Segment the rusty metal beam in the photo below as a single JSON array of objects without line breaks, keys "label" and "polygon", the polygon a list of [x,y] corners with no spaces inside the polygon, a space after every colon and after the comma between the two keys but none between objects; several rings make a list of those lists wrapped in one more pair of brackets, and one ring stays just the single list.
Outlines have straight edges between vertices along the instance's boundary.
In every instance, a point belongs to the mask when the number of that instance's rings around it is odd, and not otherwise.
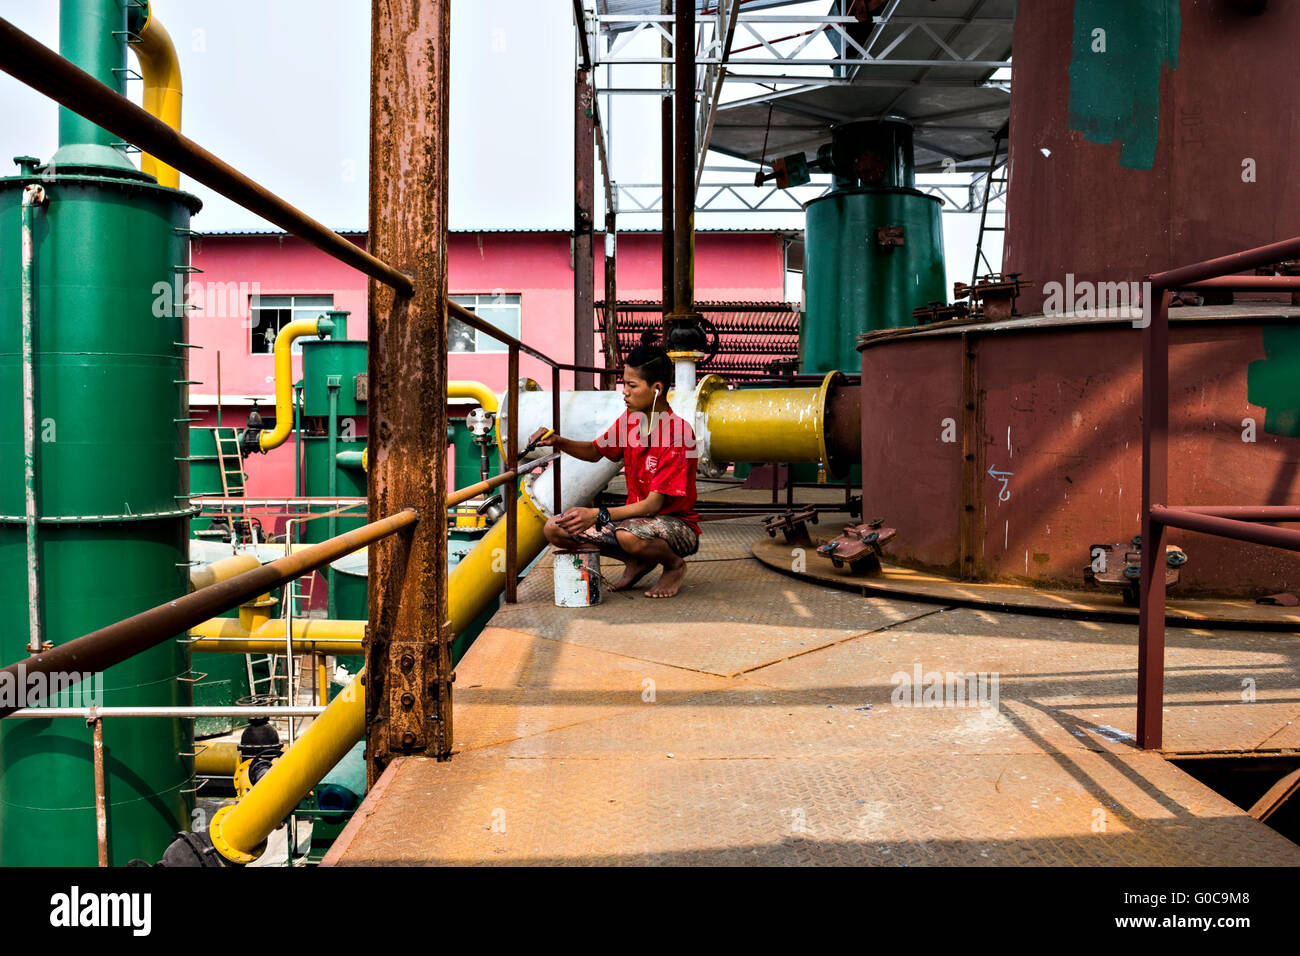
[{"label": "rusty metal beam", "polygon": [[1290,239],[1154,274],[1148,277],[1154,290],[1187,288],[1190,284],[1209,279],[1228,276],[1234,273],[1282,262],[1300,257],[1300,236]]},{"label": "rusty metal beam", "polygon": [[606,307],[603,312],[604,322],[604,347],[606,368],[619,369],[622,363],[618,345],[617,322],[617,286],[616,277],[617,231],[616,213],[612,206],[607,206],[605,218],[605,256],[604,260],[605,298]]},{"label": "rusty metal beam", "polygon": [[[99,672],[190,630],[194,626],[329,563],[417,523],[417,512],[407,509],[213,585],[145,611],[34,655],[0,670],[0,680],[17,681],[13,686],[26,686],[26,677],[34,674]],[[30,705],[40,698],[36,693],[47,681],[29,690],[26,701]],[[0,719],[17,710],[16,706],[0,704]]]},{"label": "rusty metal beam", "polygon": [[1300,552],[1300,530],[1280,528],[1237,517],[1227,517],[1179,508],[1158,506],[1153,504],[1151,508],[1152,517],[1162,525]]},{"label": "rusty metal beam", "polygon": [[407,295],[411,294],[411,278],[324,226],[133,103],[4,20],[0,18],[0,69],[68,108],[274,224],[350,266]]},{"label": "rusty metal beam", "polygon": [[367,776],[372,787],[391,759],[404,754],[448,759],[452,747],[451,638],[447,622],[446,521],[446,340],[449,41],[449,0],[397,4],[372,0],[369,242],[373,251],[415,277],[413,295],[403,297],[372,281],[368,301],[370,451],[368,500],[371,513],[384,513],[396,507],[416,507],[425,516],[408,540],[385,542],[371,550],[366,670]]},{"label": "rusty metal beam", "polygon": [[[1151,321],[1143,331],[1142,360],[1142,485],[1141,540],[1145,555],[1161,556],[1165,553],[1166,529],[1153,515],[1154,507],[1168,503],[1169,337],[1168,312],[1171,295],[1157,286],[1154,292]],[[1166,590],[1165,566],[1163,560],[1144,560],[1141,565],[1139,627],[1137,717],[1137,742],[1142,749],[1155,750],[1162,748]]]},{"label": "rusty metal beam", "polygon": [[696,316],[694,305],[694,227],[695,183],[694,175],[695,127],[695,90],[696,82],[694,0],[675,0],[674,127],[674,280],[672,317],[675,322],[692,322]]},{"label": "rusty metal beam", "polygon": [[[661,102],[661,215],[662,284],[661,312],[665,318],[663,333],[665,340],[668,330],[666,319],[674,304],[674,256],[675,248],[674,225],[675,221],[673,180],[674,174],[674,127],[672,69],[668,64],[661,67],[661,79],[664,93]],[[661,38],[661,55],[666,60],[672,56],[673,40]],[[661,0],[661,15],[667,16],[672,14],[672,0]],[[675,28],[670,24],[665,27],[671,34]]]},{"label": "rusty metal beam", "polygon": [[[595,359],[594,303],[595,299],[594,239],[594,196],[595,192],[594,127],[595,100],[590,70],[579,67],[575,75],[574,190],[574,223],[572,240],[574,289],[574,364],[593,366]],[[585,372],[574,372],[574,386],[575,390],[589,390],[595,387],[595,376]],[[580,25],[579,34],[585,36]]]}]

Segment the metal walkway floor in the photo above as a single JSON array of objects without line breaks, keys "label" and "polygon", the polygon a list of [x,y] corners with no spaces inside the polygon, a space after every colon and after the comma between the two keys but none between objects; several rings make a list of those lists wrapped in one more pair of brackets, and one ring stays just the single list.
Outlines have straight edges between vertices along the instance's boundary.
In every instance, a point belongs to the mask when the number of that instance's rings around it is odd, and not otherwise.
[{"label": "metal walkway floor", "polygon": [[[818,587],[762,566],[748,551],[762,527],[754,518],[709,523],[681,594],[671,601],[610,593],[597,608],[555,609],[548,558],[523,582],[519,604],[501,609],[456,670],[456,754],[450,762],[398,759],[384,774],[324,862],[339,865],[521,864],[1133,864],[1300,865],[1300,849],[1164,759],[1135,749],[1136,626],[1027,616],[868,597]],[[1291,635],[1169,629],[1165,740],[1171,752],[1300,749],[1300,640]],[[987,674],[980,685],[997,708],[955,700],[947,672]],[[895,705],[894,698],[920,670],[915,706]]]}]

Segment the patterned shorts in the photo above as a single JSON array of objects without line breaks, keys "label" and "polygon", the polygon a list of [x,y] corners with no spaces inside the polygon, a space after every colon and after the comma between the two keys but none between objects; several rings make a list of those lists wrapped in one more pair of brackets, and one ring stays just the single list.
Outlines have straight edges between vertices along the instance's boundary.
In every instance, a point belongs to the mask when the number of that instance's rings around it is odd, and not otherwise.
[{"label": "patterned shorts", "polygon": [[593,526],[575,536],[576,540],[613,548],[619,548],[616,531],[623,530],[647,540],[659,538],[666,541],[673,552],[680,557],[687,557],[697,552],[699,545],[699,538],[683,520],[671,516],[658,515],[654,516],[625,519],[613,522],[598,530]]}]

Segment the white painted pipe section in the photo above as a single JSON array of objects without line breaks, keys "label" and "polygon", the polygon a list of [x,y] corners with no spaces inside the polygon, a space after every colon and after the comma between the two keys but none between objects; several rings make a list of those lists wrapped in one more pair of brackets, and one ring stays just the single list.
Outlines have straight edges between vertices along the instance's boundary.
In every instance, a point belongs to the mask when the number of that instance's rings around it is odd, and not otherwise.
[{"label": "white painted pipe section", "polygon": [[25,514],[28,580],[29,651],[37,655],[43,650],[43,633],[41,622],[38,557],[38,536],[35,467],[35,447],[36,425],[34,373],[34,308],[35,292],[33,278],[35,252],[32,225],[35,209],[46,202],[44,188],[36,183],[25,187],[21,202],[22,365]]},{"label": "white painted pipe section", "polygon": [[674,390],[679,394],[690,394],[694,392],[696,387],[696,360],[693,356],[700,353],[687,353],[686,357],[677,357],[674,361]]},{"label": "white painted pipe section", "polygon": [[[588,504],[622,469],[622,461],[604,459],[594,463],[582,461],[565,455],[561,465],[561,502],[557,513],[554,501],[553,465],[524,479],[523,486],[534,503],[549,517],[568,508]],[[579,441],[593,441],[619,419],[626,409],[621,391],[576,391],[561,393],[559,435]],[[553,427],[552,392],[522,390],[519,395],[519,439],[522,446],[537,429]],[[502,398],[498,417],[499,435],[503,442],[509,434],[508,410],[509,404],[507,396]],[[552,452],[550,448],[539,448],[528,458],[539,457]]]},{"label": "white painted pipe section", "polygon": [[[569,391],[561,393],[559,435],[579,441],[593,441],[626,411],[621,391]],[[621,461],[584,462],[565,455],[561,466],[562,510],[588,504],[622,469]],[[522,445],[540,427],[552,428],[552,392],[523,389],[518,398],[520,425],[518,433]],[[692,426],[702,463],[708,462],[707,425],[698,414],[698,386],[684,389],[678,386],[666,397],[674,413]],[[548,516],[555,515],[552,471],[548,468],[525,477],[522,485],[532,500]],[[502,396],[498,420],[499,447],[505,459],[504,440],[509,433],[508,394]],[[538,457],[549,452],[548,448],[538,448],[528,458]]]}]

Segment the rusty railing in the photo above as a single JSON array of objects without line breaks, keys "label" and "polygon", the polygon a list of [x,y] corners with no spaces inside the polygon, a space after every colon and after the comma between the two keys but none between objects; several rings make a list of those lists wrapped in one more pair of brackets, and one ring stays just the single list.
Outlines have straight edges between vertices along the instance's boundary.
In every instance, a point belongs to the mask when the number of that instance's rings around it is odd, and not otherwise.
[{"label": "rusty railing", "polygon": [[1143,332],[1142,375],[1142,550],[1147,559],[1142,562],[1140,586],[1137,742],[1142,749],[1160,750],[1163,743],[1164,657],[1166,621],[1165,532],[1170,527],[1300,551],[1300,531],[1254,524],[1263,521],[1300,521],[1300,506],[1177,506],[1168,504],[1169,348],[1169,304],[1172,290],[1266,291],[1289,292],[1300,291],[1300,277],[1231,274],[1300,257],[1300,237],[1284,241],[1148,276],[1150,319]]}]

